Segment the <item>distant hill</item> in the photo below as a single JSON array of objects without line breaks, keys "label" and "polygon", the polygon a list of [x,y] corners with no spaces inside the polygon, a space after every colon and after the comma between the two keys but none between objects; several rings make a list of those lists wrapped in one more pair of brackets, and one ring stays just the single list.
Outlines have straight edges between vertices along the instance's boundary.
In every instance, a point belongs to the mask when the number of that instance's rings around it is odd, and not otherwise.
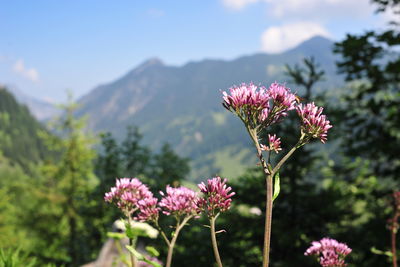
[{"label": "distant hill", "polygon": [[11,161],[11,163],[17,163],[26,170],[29,169],[30,164],[39,162],[39,161],[44,159],[48,152],[48,151],[42,140],[38,135],[39,131],[44,130],[44,128],[30,113],[27,107],[18,103],[12,94],[2,87],[0,87],[0,153]]},{"label": "distant hill", "polygon": [[31,113],[37,120],[41,121],[45,121],[60,114],[60,110],[54,105],[48,102],[43,101],[31,96],[29,96],[23,92],[16,88],[11,86],[7,86],[8,91],[10,91],[14,96],[19,103],[26,105],[29,109]]},{"label": "distant hill", "polygon": [[[288,79],[283,73],[284,65],[298,63],[306,56],[314,56],[316,60],[326,72],[327,78],[325,82],[320,84],[320,90],[331,90],[341,83],[336,74],[335,60],[332,50],[333,42],[323,37],[314,37],[295,48],[280,54],[258,54],[241,57],[231,61],[219,60],[205,60],[197,62],[190,62],[180,67],[164,65],[160,59],[152,59],[145,62],[115,81],[97,87],[79,100],[81,106],[78,115],[88,114],[90,118],[89,123],[90,128],[96,131],[110,131],[119,138],[124,137],[126,126],[132,124],[139,126],[144,135],[144,141],[154,149],[159,148],[163,142],[170,142],[179,154],[191,158],[193,171],[191,179],[195,180],[218,173],[230,177],[239,175],[249,166],[255,164],[255,157],[248,137],[240,121],[222,107],[220,90],[225,90],[234,84],[253,81],[267,86],[274,81],[284,82]],[[291,90],[302,92],[293,86]]]}]

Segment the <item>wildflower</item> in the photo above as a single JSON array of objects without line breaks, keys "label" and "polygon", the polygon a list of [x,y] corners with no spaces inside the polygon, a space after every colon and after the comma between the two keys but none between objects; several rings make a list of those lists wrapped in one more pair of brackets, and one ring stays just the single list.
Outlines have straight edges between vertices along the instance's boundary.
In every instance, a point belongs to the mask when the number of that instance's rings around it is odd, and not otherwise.
[{"label": "wildflower", "polygon": [[239,86],[230,87],[230,94],[224,91],[223,94],[223,106],[240,117],[244,123],[252,128],[256,128],[261,125],[265,127],[277,122],[287,115],[287,111],[294,109],[296,101],[296,96],[290,92],[290,89],[277,83],[273,83],[267,90],[265,87],[256,87],[253,83],[247,84],[244,83]]},{"label": "wildflower", "polygon": [[223,94],[223,98],[224,102],[223,105],[229,110],[234,109],[232,110],[237,111],[244,107],[248,107],[250,106],[256,109],[263,109],[269,107],[269,97],[266,93],[265,88],[259,88],[252,83],[248,84],[243,83],[239,86],[234,86],[230,88],[230,96],[224,90]]},{"label": "wildflower", "polygon": [[281,142],[279,137],[278,139],[275,134],[273,135],[268,134],[269,144],[269,146],[266,146],[262,144],[260,144],[261,148],[261,150],[268,151],[276,151],[274,152],[279,153],[280,149],[281,151],[282,149],[280,146]]},{"label": "wildflower", "polygon": [[285,110],[291,110],[295,108],[296,98],[294,94],[290,92],[290,89],[280,84],[275,82],[276,83],[271,84],[267,92],[269,95],[274,101],[274,105]]},{"label": "wildflower", "polygon": [[152,221],[154,222],[158,220],[158,216],[159,214],[160,208],[157,207],[158,202],[157,198],[153,197],[148,197],[138,201],[139,212],[135,218],[137,220],[142,222],[147,221]]},{"label": "wildflower", "polygon": [[158,205],[162,208],[164,214],[169,215],[185,216],[196,215],[198,212],[198,208],[197,204],[198,198],[197,193],[192,190],[182,186],[177,188],[174,188],[167,185],[166,190],[166,194],[159,192],[163,197]]},{"label": "wildflower", "polygon": [[303,133],[310,137],[315,138],[319,138],[322,143],[325,143],[327,139],[327,131],[332,127],[329,120],[327,120],[326,116],[322,115],[323,107],[318,107],[313,103],[309,103],[303,106],[302,104],[297,106],[297,112],[301,119],[302,123],[301,129]]},{"label": "wildflower", "polygon": [[201,191],[205,196],[199,200],[199,205],[202,209],[206,210],[207,214],[212,217],[215,216],[219,212],[224,212],[230,208],[231,203],[232,199],[230,198],[236,193],[231,192],[232,188],[226,186],[227,179],[223,179],[223,180],[219,177],[215,177],[211,179],[208,179],[207,184],[202,183],[198,185]]},{"label": "wildflower", "polygon": [[319,256],[319,262],[322,267],[342,267],[346,266],[344,259],[352,250],[345,244],[329,238],[324,238],[319,241],[312,242],[312,246],[306,250],[307,251],[303,254],[307,256],[311,255],[315,255]]},{"label": "wildflower", "polygon": [[153,195],[150,191],[147,186],[142,183],[139,179],[135,178],[122,178],[116,180],[116,186],[111,188],[111,191],[105,194],[104,200],[111,203],[116,203],[117,207],[121,209],[125,214],[131,214],[139,209],[139,201],[149,198],[153,198]]}]

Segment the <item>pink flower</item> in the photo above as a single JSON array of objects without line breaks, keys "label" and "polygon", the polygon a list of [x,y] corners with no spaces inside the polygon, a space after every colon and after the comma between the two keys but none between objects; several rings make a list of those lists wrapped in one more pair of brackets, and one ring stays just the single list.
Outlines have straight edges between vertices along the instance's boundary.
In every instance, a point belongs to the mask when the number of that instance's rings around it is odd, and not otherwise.
[{"label": "pink flower", "polygon": [[201,191],[205,195],[199,201],[199,207],[207,212],[208,216],[213,217],[219,212],[223,212],[229,209],[231,204],[232,199],[230,198],[236,193],[231,192],[232,188],[226,186],[227,179],[221,180],[221,177],[216,177],[207,180],[207,184],[202,183],[197,185]]},{"label": "pink flower", "polygon": [[291,93],[289,88],[287,88],[284,86],[276,82],[272,84],[271,85],[267,91],[269,95],[274,101],[274,105],[286,110],[291,110],[295,108],[296,98],[296,96],[292,93]]},{"label": "pink flower", "polygon": [[159,192],[163,197],[159,203],[159,207],[161,207],[164,214],[168,215],[187,216],[193,215],[197,215],[199,209],[197,205],[198,198],[197,193],[192,190],[182,186],[182,187],[175,188],[168,186],[166,188],[166,196],[163,192]]},{"label": "pink flower", "polygon": [[327,139],[327,131],[332,127],[329,120],[327,120],[326,116],[322,115],[323,107],[318,107],[313,103],[309,103],[304,106],[301,104],[297,106],[297,112],[300,117],[302,121],[302,132],[310,137],[315,138],[319,138],[323,144]]},{"label": "pink flower", "polygon": [[319,241],[312,242],[312,246],[306,250],[305,255],[307,256],[311,255],[315,255],[320,256],[319,263],[324,267],[341,267],[346,266],[344,259],[352,250],[345,244],[329,238],[324,238]]},{"label": "pink flower", "polygon": [[240,117],[244,122],[254,128],[256,128],[261,125],[265,127],[277,122],[287,115],[287,111],[294,109],[296,101],[295,95],[290,92],[290,89],[277,83],[274,83],[267,89],[263,87],[256,87],[253,83],[247,84],[244,83],[239,86],[234,86],[230,88],[230,94],[224,91],[223,94],[223,106]]},{"label": "pink flower", "polygon": [[256,109],[263,109],[269,107],[269,98],[265,91],[265,88],[259,88],[252,83],[248,84],[243,83],[239,86],[234,86],[230,88],[230,96],[224,90],[223,95],[223,100],[224,100],[223,104],[228,110],[232,109],[236,111],[246,106],[250,106]]},{"label": "pink flower", "polygon": [[152,221],[154,222],[158,220],[158,216],[159,214],[160,208],[157,207],[158,202],[157,198],[153,197],[149,197],[138,201],[139,212],[135,218],[137,220],[142,222],[147,221]]},{"label": "pink flower", "polygon": [[282,149],[280,146],[281,143],[280,138],[276,138],[276,136],[275,134],[273,135],[268,134],[269,144],[269,146],[266,146],[262,144],[260,145],[262,150],[269,151],[276,151],[274,152],[279,153],[280,149],[281,151]]},{"label": "pink flower", "polygon": [[125,214],[131,214],[139,209],[139,201],[149,198],[153,198],[153,195],[150,191],[147,186],[142,183],[139,179],[135,178],[122,178],[116,180],[116,186],[111,188],[110,192],[106,193],[104,198],[106,202],[115,203]]}]

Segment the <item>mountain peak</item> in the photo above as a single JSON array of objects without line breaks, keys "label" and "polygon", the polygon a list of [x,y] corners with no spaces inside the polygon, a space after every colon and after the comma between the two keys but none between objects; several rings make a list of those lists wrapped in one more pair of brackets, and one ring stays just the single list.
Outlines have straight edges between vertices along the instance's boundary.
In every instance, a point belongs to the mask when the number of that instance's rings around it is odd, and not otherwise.
[{"label": "mountain peak", "polygon": [[141,63],[137,68],[146,68],[154,66],[164,66],[164,64],[161,59],[157,58],[158,57],[154,57],[149,59],[148,59]]},{"label": "mountain peak", "polygon": [[155,67],[159,67],[164,66],[164,64],[159,58],[155,57],[153,58],[151,58],[145,61],[140,64],[129,73],[127,74],[129,75],[131,73],[137,74],[142,72],[150,68]]},{"label": "mountain peak", "polygon": [[317,35],[305,41],[300,44],[295,48],[293,49],[301,49],[308,50],[317,47],[329,47],[333,45],[333,41],[330,39],[320,35]]}]

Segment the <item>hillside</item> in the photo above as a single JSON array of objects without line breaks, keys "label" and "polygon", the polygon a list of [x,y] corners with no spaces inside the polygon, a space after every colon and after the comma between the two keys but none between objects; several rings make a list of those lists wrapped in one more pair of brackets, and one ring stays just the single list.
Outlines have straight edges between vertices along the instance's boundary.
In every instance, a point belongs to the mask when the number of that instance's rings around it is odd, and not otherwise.
[{"label": "hillside", "polygon": [[34,97],[28,95],[16,88],[11,86],[6,86],[8,91],[12,93],[16,100],[21,104],[26,105],[29,109],[31,113],[37,120],[41,121],[45,121],[60,114],[60,110],[54,105],[50,103],[40,100]]},{"label": "hillside", "polygon": [[[238,176],[247,167],[254,163],[249,139],[239,121],[221,107],[221,92],[234,84],[251,81],[268,85],[275,81],[285,82],[288,78],[283,75],[284,65],[298,63],[306,56],[314,56],[327,75],[326,81],[320,84],[324,90],[332,89],[339,84],[335,71],[334,56],[331,50],[333,42],[321,37],[314,37],[295,48],[280,54],[256,54],[229,61],[219,60],[205,60],[198,62],[190,62],[180,67],[164,65],[159,59],[148,60],[122,77],[110,83],[99,86],[80,99],[79,115],[89,114],[90,128],[96,131],[110,131],[121,139],[124,135],[126,126],[132,124],[139,126],[144,135],[144,141],[154,149],[159,148],[163,142],[170,142],[179,154],[191,158],[193,171],[191,179],[195,180],[205,176],[220,174],[230,177]],[[291,90],[301,92],[296,87]]]},{"label": "hillside", "polygon": [[43,159],[48,152],[42,140],[38,137],[38,132],[44,130],[44,128],[30,113],[27,107],[18,103],[12,94],[5,89],[0,87],[0,153],[10,160],[13,163],[17,163],[26,170],[28,169],[31,163],[36,163]]}]

